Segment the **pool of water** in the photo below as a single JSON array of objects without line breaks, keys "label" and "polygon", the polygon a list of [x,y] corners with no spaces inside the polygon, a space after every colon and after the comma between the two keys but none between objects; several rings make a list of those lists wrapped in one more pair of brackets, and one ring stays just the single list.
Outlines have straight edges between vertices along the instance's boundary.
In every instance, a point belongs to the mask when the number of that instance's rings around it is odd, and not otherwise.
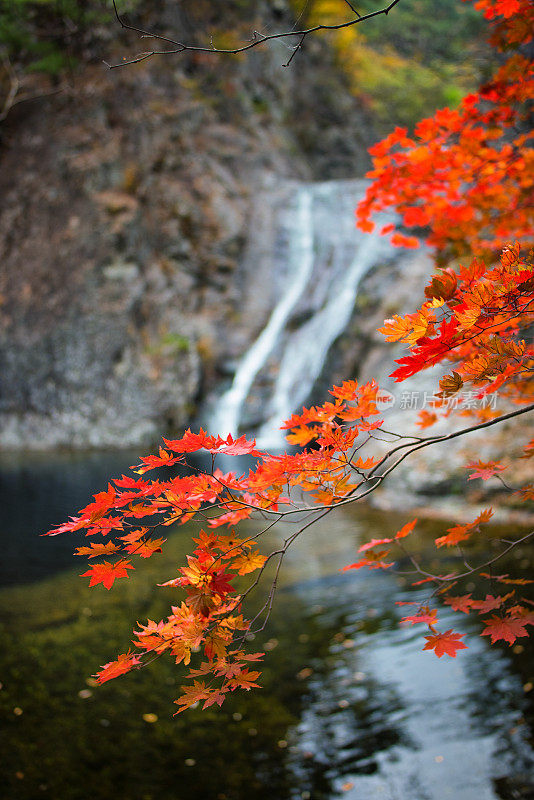
[{"label": "pool of water", "polygon": [[[339,568],[352,560],[361,538],[390,530],[407,520],[361,508],[341,513],[308,530],[288,556],[281,587],[269,625],[253,647],[267,649],[262,690],[231,697],[219,711],[196,709],[174,718],[173,702],[183,673],[168,660],[161,659],[146,669],[98,688],[89,675],[126,648],[134,621],[160,618],[177,598],[172,589],[155,589],[155,584],[173,575],[190,546],[191,528],[171,533],[163,554],[154,557],[109,593],[101,586],[89,590],[73,555],[74,536],[39,539],[39,533],[66,518],[106,484],[106,479],[136,462],[132,453],[109,455],[45,457],[26,466],[21,458],[2,465],[3,550],[0,597],[1,767],[2,797],[8,800],[114,798],[133,800],[329,800],[338,796],[356,800],[504,800],[534,798],[532,648],[526,639],[513,648],[489,647],[470,618],[443,609],[439,615],[445,625],[465,633],[469,648],[452,661],[423,651],[422,626],[399,627],[400,610],[393,603],[407,597],[407,587],[391,575],[339,573]],[[445,523],[425,522],[424,536],[441,534]]]}]

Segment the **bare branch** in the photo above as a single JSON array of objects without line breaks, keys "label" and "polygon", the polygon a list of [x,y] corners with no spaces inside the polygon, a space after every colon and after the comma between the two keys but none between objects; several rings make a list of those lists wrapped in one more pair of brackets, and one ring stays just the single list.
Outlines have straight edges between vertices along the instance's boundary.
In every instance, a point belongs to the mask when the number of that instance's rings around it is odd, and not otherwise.
[{"label": "bare branch", "polygon": [[234,48],[221,48],[192,45],[178,41],[164,35],[128,24],[118,12],[115,0],[113,0],[115,17],[122,28],[139,34],[141,38],[151,38],[173,46],[166,49],[154,49],[142,52],[130,58],[125,57],[121,63],[112,64],[104,62],[109,69],[114,69],[138,63],[160,55],[174,55],[187,51],[226,55],[237,55],[248,51],[260,45],[271,41],[297,37],[299,41],[289,60],[284,66],[288,66],[308,36],[321,31],[332,31],[344,29],[381,15],[387,15],[401,0],[393,0],[387,6],[364,15],[360,15],[349,0],[345,0],[356,16],[350,20],[331,25],[321,24],[298,30],[292,30],[266,35],[254,31],[251,40],[245,45]]},{"label": "bare branch", "polygon": [[357,15],[357,17],[361,18],[361,14],[360,14],[349,0],[345,0],[345,3],[349,6],[353,13]]}]

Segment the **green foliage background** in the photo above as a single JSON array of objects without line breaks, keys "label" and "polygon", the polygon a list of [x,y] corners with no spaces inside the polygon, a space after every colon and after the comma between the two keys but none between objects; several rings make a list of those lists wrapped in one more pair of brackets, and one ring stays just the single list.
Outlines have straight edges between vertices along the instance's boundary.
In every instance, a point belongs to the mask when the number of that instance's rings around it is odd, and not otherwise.
[{"label": "green foliage background", "polygon": [[[414,126],[418,120],[433,113],[436,108],[457,105],[463,96],[472,90],[490,74],[493,55],[486,42],[487,23],[471,3],[458,0],[401,0],[388,16],[382,15],[356,26],[321,34],[329,41],[335,52],[339,68],[347,73],[353,94],[373,111],[379,133],[385,134],[396,125]],[[310,3],[292,0],[296,15],[308,24],[332,24],[352,19],[353,15],[344,0],[314,0]],[[361,0],[354,6],[362,16],[387,5],[376,0]]]},{"label": "green foliage background", "polygon": [[[56,77],[76,64],[78,59],[75,53],[80,47],[84,48],[92,39],[98,36],[100,26],[112,24],[113,17],[111,0],[103,0],[99,2],[92,0],[9,0],[0,5],[0,48],[11,61],[22,66],[26,72],[39,72]],[[136,4],[136,0],[119,0],[118,5],[120,10],[129,11]]]}]

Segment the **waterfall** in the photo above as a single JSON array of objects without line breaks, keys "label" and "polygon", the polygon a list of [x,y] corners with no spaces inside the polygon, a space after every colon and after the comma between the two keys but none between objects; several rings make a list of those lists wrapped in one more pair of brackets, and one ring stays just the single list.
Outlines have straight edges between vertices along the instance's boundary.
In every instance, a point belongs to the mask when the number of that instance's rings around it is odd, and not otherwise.
[{"label": "waterfall", "polygon": [[273,349],[299,298],[305,289],[313,268],[313,236],[311,218],[313,191],[308,187],[303,187],[298,190],[295,205],[293,230],[288,255],[288,281],[280,300],[273,310],[266,326],[241,360],[230,389],[222,395],[218,403],[212,423],[212,429],[221,435],[236,434],[239,428],[240,412],[255,378]]},{"label": "waterfall", "polygon": [[[398,257],[399,251],[377,232],[365,235],[355,228],[354,210],[367,185],[364,180],[334,181],[300,186],[279,213],[284,226],[288,233],[286,243],[273,261],[273,269],[286,274],[285,283],[265,327],[241,359],[230,387],[219,399],[210,423],[211,430],[221,434],[238,434],[244,410],[250,401],[255,383],[261,376],[264,383],[271,381],[270,395],[262,399],[263,423],[255,433],[260,447],[271,448],[284,447],[285,441],[279,425],[307,401],[323,368],[332,344],[348,325],[354,306],[360,281],[371,268]],[[275,360],[279,370],[274,380],[264,371],[268,361]],[[381,224],[393,221],[393,217],[384,215]]]}]

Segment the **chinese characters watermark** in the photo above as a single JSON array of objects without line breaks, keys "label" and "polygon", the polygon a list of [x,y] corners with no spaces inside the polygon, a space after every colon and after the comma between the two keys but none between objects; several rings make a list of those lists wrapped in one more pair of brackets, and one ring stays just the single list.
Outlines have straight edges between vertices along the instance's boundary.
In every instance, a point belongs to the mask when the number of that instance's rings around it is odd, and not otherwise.
[{"label": "chinese characters watermark", "polygon": [[439,409],[446,411],[458,409],[463,410],[496,409],[497,397],[496,393],[480,397],[475,390],[458,392],[450,397],[442,399],[438,398],[431,392],[420,390],[402,391],[399,397],[386,390],[380,389],[377,395],[376,405],[378,410],[382,411],[396,406],[400,410],[407,410],[416,411],[426,409]]}]

